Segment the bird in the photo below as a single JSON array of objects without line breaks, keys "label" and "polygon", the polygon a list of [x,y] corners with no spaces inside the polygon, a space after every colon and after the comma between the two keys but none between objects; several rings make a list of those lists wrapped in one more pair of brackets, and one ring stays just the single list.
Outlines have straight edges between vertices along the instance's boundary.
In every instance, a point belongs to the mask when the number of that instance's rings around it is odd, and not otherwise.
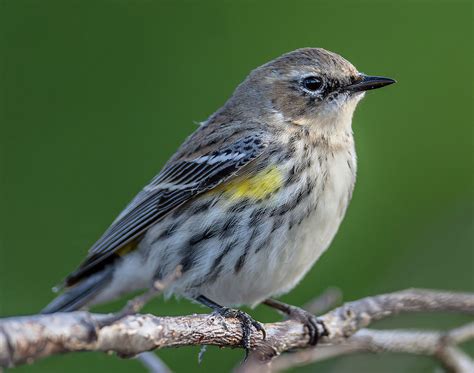
[{"label": "bird", "polygon": [[353,113],[366,91],[381,88],[396,82],[391,78],[367,75],[358,71],[351,63],[336,53],[320,48],[302,48],[282,55],[251,71],[224,105],[199,125],[158,173],[131,201],[90,249],[81,264],[64,280],[63,291],[44,308],[43,313],[69,312],[109,301],[136,290],[149,288],[155,281],[165,279],[180,265],[181,273],[165,290],[165,296],[175,295],[205,305],[223,317],[236,317],[241,321],[243,333],[242,346],[248,350],[253,329],[264,334],[264,326],[236,307],[266,304],[302,321],[307,328],[311,344],[315,344],[323,331],[317,317],[299,308],[273,299],[288,292],[297,285],[331,243],[344,217],[354,189],[357,165],[352,125]]}]

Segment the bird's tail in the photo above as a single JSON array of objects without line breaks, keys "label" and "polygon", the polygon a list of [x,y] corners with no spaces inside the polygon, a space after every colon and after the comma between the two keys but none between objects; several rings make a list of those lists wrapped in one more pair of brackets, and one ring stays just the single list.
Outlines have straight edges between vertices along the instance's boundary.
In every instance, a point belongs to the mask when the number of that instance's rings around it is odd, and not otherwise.
[{"label": "bird's tail", "polygon": [[46,306],[41,312],[42,314],[46,314],[58,312],[71,312],[79,309],[87,305],[98,293],[105,286],[109,283],[112,278],[113,272],[113,266],[109,266],[98,272],[93,274],[67,289]]}]

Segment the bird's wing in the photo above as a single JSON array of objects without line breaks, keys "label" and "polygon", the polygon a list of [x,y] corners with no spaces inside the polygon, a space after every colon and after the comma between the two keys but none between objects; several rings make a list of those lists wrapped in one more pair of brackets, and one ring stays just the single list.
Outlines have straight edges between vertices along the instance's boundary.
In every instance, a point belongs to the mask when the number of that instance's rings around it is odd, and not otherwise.
[{"label": "bird's wing", "polygon": [[135,198],[125,209],[96,243],[91,248],[85,260],[78,269],[66,278],[66,285],[72,285],[82,278],[102,267],[115,255],[126,251],[154,224],[175,209],[195,196],[211,189],[234,176],[240,169],[259,156],[267,146],[263,132],[255,132],[246,136],[235,139],[230,145],[221,146],[216,150],[197,155],[191,158],[182,157],[171,161],[164,168]]}]

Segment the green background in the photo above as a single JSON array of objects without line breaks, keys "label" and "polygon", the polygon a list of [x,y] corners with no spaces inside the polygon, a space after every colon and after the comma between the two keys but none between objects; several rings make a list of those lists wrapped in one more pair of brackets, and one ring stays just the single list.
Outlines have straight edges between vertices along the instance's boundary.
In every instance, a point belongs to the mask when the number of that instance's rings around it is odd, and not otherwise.
[{"label": "green background", "polygon": [[[52,297],[51,287],[71,271],[120,210],[159,169],[189,133],[222,104],[251,69],[283,53],[300,47],[319,46],[342,54],[364,72],[395,77],[399,84],[367,95],[355,114],[354,125],[359,161],[358,181],[351,206],[332,246],[298,287],[282,299],[300,305],[330,286],[341,287],[346,300],[409,287],[437,288],[474,291],[473,265],[473,7],[471,2],[279,1],[98,1],[2,0],[0,14],[1,60],[0,316],[37,313]],[[399,355],[361,355],[336,359],[297,370],[304,372],[432,372],[435,365],[429,358]],[[93,352],[49,358],[29,367],[20,367],[17,372],[99,372],[109,368],[116,372],[145,371],[138,362]],[[174,371],[227,371],[242,358],[242,351],[209,348],[201,366],[197,362],[198,347],[163,350],[158,353]],[[406,316],[378,324],[382,327],[445,328],[460,325],[467,318],[446,315],[438,316]],[[161,315],[174,315],[208,311],[184,300],[155,300],[145,310]],[[252,314],[261,321],[278,320],[274,312],[259,306]],[[99,310],[117,310],[120,301]]]}]

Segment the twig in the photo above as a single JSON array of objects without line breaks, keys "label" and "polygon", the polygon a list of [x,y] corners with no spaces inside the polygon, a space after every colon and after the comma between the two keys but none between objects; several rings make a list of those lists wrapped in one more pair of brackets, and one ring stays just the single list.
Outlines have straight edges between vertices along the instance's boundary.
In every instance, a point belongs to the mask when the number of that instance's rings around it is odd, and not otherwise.
[{"label": "twig", "polygon": [[[271,368],[273,372],[283,371],[293,367],[305,365],[336,357],[359,352],[367,352],[378,353],[382,352],[405,353],[430,356],[439,360],[444,367],[451,371],[459,373],[474,373],[474,362],[455,345],[469,339],[474,339],[474,322],[446,333],[432,331],[382,330],[361,329],[342,344],[321,346],[317,348],[309,349],[299,352],[282,356],[272,362]],[[460,339],[456,337],[463,335]]]},{"label": "twig", "polygon": [[148,290],[144,293],[128,301],[121,311],[104,318],[100,319],[98,326],[101,327],[111,324],[127,316],[132,315],[137,313],[151,300],[162,293],[165,289],[171,285],[175,280],[181,276],[182,272],[182,267],[180,264],[176,269],[163,280],[156,280]]},{"label": "twig", "polygon": [[[31,362],[40,358],[60,353],[78,351],[94,351],[113,352],[126,357],[159,348],[195,345],[212,345],[224,347],[241,347],[242,330],[239,319],[224,319],[215,315],[195,315],[175,317],[157,317],[150,315],[129,315],[103,327],[103,320],[109,316],[80,312],[8,318],[0,320],[0,366],[8,367]],[[341,344],[360,329],[365,328],[372,322],[403,312],[453,312],[474,315],[474,294],[421,290],[407,290],[399,292],[371,297],[348,303],[320,317],[329,332],[328,336],[321,339],[321,344]],[[262,339],[261,333],[255,333],[251,336],[252,358],[266,364],[284,351],[308,347],[309,337],[304,326],[292,319],[281,322],[264,324],[267,334],[266,340]],[[463,328],[443,339],[456,338],[464,341],[470,334]],[[458,361],[460,357],[447,348],[448,355]]]},{"label": "twig", "polygon": [[147,352],[143,352],[136,356],[136,359],[140,361],[147,369],[151,373],[171,373],[171,371],[168,367],[154,352],[149,351]]},{"label": "twig", "polygon": [[319,315],[330,310],[331,309],[342,302],[342,293],[340,289],[335,287],[331,287],[326,290],[320,295],[303,306],[304,309],[316,315]]},{"label": "twig", "polygon": [[471,315],[474,314],[474,294],[466,293],[459,293],[417,289],[411,289],[403,291],[370,297],[364,298],[360,300],[349,302],[325,315],[322,319],[330,332],[329,339],[333,340],[342,339],[346,339],[360,329],[366,327],[371,323],[375,321],[402,313],[427,312],[454,312],[463,313]]}]

